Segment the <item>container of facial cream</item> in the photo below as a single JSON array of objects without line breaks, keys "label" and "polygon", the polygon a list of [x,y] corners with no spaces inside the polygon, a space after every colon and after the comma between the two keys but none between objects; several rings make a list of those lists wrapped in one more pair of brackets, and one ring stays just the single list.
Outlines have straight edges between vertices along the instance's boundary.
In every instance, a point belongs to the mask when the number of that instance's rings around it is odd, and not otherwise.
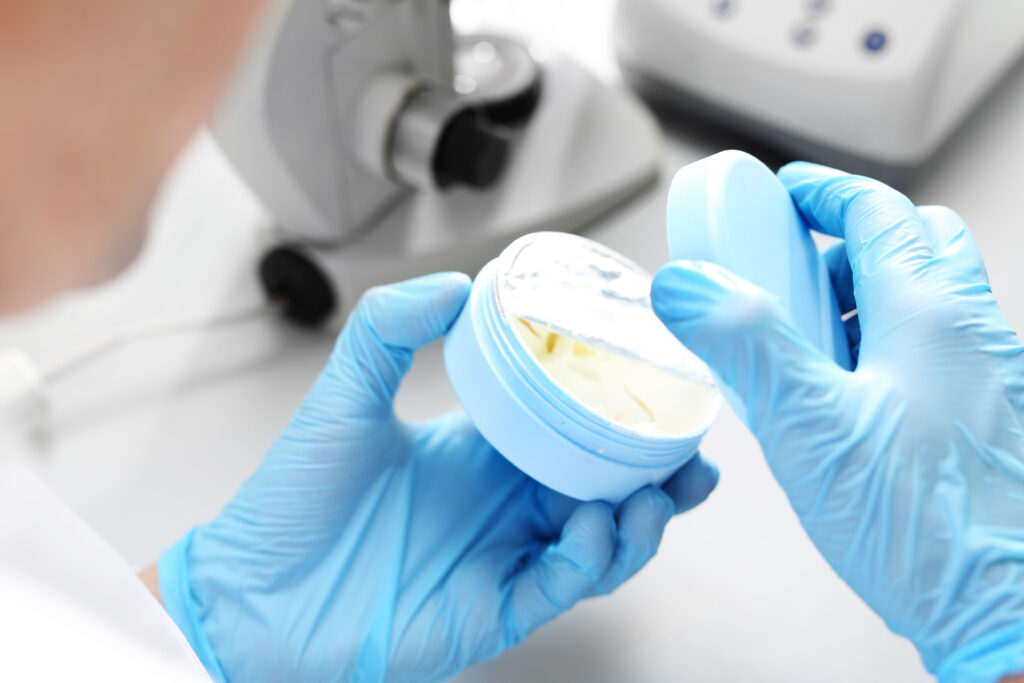
[{"label": "container of facial cream", "polygon": [[566,233],[535,233],[517,240],[479,273],[463,311],[446,338],[444,352],[449,378],[461,404],[482,435],[509,461],[540,483],[576,499],[619,502],[643,486],[660,484],[695,455],[700,440],[716,417],[722,399],[707,367],[670,334],[652,312],[649,297],[651,276],[636,264],[592,240]]}]

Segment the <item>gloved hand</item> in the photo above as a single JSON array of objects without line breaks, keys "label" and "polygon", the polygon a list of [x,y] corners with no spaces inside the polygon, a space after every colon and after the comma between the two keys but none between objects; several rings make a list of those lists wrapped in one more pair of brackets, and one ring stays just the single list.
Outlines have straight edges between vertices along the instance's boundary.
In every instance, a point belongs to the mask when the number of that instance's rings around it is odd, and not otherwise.
[{"label": "gloved hand", "polygon": [[160,589],[165,605],[214,676],[233,681],[434,681],[448,678],[474,662],[496,656],[582,598],[611,591],[652,558],[669,517],[701,502],[717,483],[717,470],[696,458],[663,487],[642,489],[615,509],[601,502],[581,504],[543,487],[514,468],[484,440],[461,413],[418,425],[396,419],[392,399],[418,348],[444,335],[463,306],[470,284],[464,275],[441,274],[371,291],[354,312],[328,364],[290,424],[258,470],[214,522],[197,528],[164,554],[159,563]]},{"label": "gloved hand", "polygon": [[854,373],[842,370],[807,343],[771,296],[714,264],[679,261],[665,267],[654,280],[654,310],[680,340],[705,360],[746,406],[748,425],[812,540],[835,570],[896,632],[913,640],[929,670],[945,682],[990,681],[1024,669],[1024,350],[1004,318],[991,291],[981,256],[963,220],[946,207],[914,207],[906,197],[877,182],[800,162],[778,172],[808,226],[846,240],[827,253],[833,284],[844,312],[858,311],[847,327],[857,363]]}]

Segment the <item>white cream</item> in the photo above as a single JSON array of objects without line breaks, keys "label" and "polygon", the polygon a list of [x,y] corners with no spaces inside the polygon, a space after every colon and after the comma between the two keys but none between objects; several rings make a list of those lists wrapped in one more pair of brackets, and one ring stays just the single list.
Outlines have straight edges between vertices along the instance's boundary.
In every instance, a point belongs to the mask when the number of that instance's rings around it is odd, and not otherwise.
[{"label": "white cream", "polygon": [[518,335],[550,377],[565,391],[595,412],[623,426],[640,431],[674,436],[691,434],[705,429],[716,406],[716,389],[654,365],[601,350],[556,333],[539,324],[517,318],[513,321]]}]

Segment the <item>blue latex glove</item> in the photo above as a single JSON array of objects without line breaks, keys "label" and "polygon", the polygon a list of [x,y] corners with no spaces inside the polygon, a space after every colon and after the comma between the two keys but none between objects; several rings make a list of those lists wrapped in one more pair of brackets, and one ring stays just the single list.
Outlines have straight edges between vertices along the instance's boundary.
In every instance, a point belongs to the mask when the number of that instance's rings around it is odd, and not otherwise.
[{"label": "blue latex glove", "polygon": [[513,467],[487,444],[461,413],[418,425],[396,419],[392,399],[418,348],[442,336],[456,319],[469,291],[465,275],[441,274],[371,291],[354,312],[328,364],[294,418],[261,467],[214,522],[198,528],[164,554],[159,565],[161,594],[168,610],[214,676],[233,681],[433,681],[447,679],[472,663],[496,656],[586,596],[610,592],[653,557],[670,516],[700,503],[715,486],[718,471],[698,457],[661,488],[642,489],[615,509],[601,502],[583,504],[546,489]]},{"label": "blue latex glove", "polygon": [[857,363],[854,373],[842,370],[806,342],[770,294],[709,263],[675,262],[656,276],[653,288],[654,310],[679,339],[706,361],[746,406],[748,424],[810,537],[841,577],[897,632],[913,640],[928,668],[943,681],[993,681],[1024,668],[1024,350],[993,298],[979,251],[962,219],[945,207],[916,207],[900,193],[874,181],[801,162],[778,172],[806,223],[815,230],[846,239],[826,255],[843,313],[858,311],[847,327]]}]

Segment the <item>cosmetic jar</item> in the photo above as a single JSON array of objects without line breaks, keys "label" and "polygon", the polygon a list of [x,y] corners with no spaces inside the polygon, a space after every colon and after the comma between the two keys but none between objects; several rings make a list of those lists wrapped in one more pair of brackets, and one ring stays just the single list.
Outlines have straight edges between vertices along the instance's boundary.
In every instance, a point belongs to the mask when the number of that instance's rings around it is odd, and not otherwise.
[{"label": "cosmetic jar", "polygon": [[661,484],[696,454],[699,442],[716,417],[722,398],[706,365],[682,345],[653,314],[649,299],[651,276],[639,266],[601,244],[574,234],[541,232],[521,237],[483,268],[475,280],[466,305],[444,341],[444,355],[449,378],[460,403],[481,434],[511,463],[541,483],[572,498],[617,503],[644,486]]}]

